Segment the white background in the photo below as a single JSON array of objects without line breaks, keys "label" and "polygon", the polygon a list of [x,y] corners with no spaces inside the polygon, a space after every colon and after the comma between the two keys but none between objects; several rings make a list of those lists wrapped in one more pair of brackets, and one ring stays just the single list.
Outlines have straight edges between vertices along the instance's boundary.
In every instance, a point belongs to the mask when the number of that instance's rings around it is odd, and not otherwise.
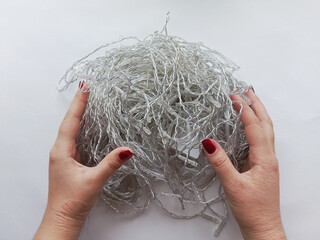
[{"label": "white background", "polygon": [[[315,0],[267,0],[263,1],[199,0],[116,1],[98,0],[85,1],[39,0],[0,0],[0,160],[0,239],[31,239],[40,223],[46,205],[48,177],[48,153],[55,139],[60,122],[74,94],[75,86],[60,94],[56,90],[56,84],[67,68],[76,60],[102,44],[117,40],[122,36],[136,36],[141,38],[163,27],[167,11],[170,11],[169,34],[177,35],[189,41],[202,42],[212,48],[217,49],[236,62],[241,68],[236,77],[252,85],[265,104],[274,122],[276,137],[276,149],[280,165],[281,207],[284,226],[289,239],[320,239],[320,173],[320,96],[320,2]],[[84,238],[93,240],[150,239],[182,239],[186,240],[203,239],[213,239],[211,223],[203,219],[185,220],[174,220],[167,216],[155,205],[137,217],[123,218],[98,203],[91,213]],[[242,239],[239,228],[231,216],[218,239]]]}]

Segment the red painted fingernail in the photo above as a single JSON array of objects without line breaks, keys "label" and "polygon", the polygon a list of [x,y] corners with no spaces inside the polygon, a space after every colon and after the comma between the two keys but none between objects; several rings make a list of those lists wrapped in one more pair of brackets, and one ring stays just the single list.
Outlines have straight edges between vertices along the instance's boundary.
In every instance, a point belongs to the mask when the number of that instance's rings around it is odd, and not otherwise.
[{"label": "red painted fingernail", "polygon": [[83,85],[83,81],[80,81],[79,84],[78,88],[79,86],[79,89],[81,89]]},{"label": "red painted fingernail", "polygon": [[122,161],[126,161],[130,159],[134,154],[134,153],[129,150],[125,150],[119,153],[119,157]]},{"label": "red painted fingernail", "polygon": [[255,91],[252,85],[251,87],[252,90],[255,94]]},{"label": "red painted fingernail", "polygon": [[205,138],[202,142],[202,144],[204,148],[208,154],[211,154],[215,152],[216,148],[213,143],[211,139],[207,138],[206,140]]}]

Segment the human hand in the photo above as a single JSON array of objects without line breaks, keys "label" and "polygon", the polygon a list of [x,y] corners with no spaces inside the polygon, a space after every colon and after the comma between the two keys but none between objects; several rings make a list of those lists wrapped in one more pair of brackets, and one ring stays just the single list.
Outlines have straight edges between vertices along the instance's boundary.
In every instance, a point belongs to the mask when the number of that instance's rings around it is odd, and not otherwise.
[{"label": "human hand", "polygon": [[[215,141],[211,139],[205,139],[202,143],[208,158],[220,179],[226,195],[226,197],[232,212],[240,227],[244,239],[253,239],[257,240],[272,239],[286,239],[280,216],[279,183],[279,177],[278,162],[275,153],[273,124],[264,106],[251,88],[246,94],[252,102],[251,108],[244,99],[237,95],[231,96],[231,99],[242,103],[243,107],[241,118],[244,124],[246,136],[250,146],[248,160],[240,173],[235,169],[222,147]],[[237,103],[233,105],[239,113],[241,105]]]},{"label": "human hand", "polygon": [[[111,152],[95,167],[87,167],[81,164],[81,160],[76,148],[75,140],[81,119],[84,112],[89,94],[89,92],[82,92],[78,90],[72,103],[61,124],[56,141],[50,153],[49,170],[49,189],[47,207],[41,224],[34,238],[36,240],[44,239],[48,240],[53,239],[63,239],[65,240],[78,239],[81,229],[86,217],[97,198],[99,192],[110,176],[124,163],[132,157],[133,153],[131,149],[124,147],[117,148]],[[78,88],[82,88],[84,84],[80,83]]]}]

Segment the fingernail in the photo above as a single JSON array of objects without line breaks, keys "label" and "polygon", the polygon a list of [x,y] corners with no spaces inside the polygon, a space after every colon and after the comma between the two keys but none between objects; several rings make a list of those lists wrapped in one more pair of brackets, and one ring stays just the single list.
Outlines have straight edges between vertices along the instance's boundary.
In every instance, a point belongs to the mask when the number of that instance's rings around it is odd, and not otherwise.
[{"label": "fingernail", "polygon": [[255,94],[255,91],[252,85],[251,87],[252,90]]},{"label": "fingernail", "polygon": [[206,140],[205,138],[202,142],[202,144],[204,148],[208,154],[211,154],[215,152],[216,148],[212,142],[212,140],[208,138]]},{"label": "fingernail", "polygon": [[119,157],[122,161],[126,161],[130,159],[134,154],[134,153],[129,150],[125,150],[119,153]]},{"label": "fingernail", "polygon": [[83,81],[80,81],[79,84],[78,88],[79,86],[79,89],[81,89],[83,85]]}]

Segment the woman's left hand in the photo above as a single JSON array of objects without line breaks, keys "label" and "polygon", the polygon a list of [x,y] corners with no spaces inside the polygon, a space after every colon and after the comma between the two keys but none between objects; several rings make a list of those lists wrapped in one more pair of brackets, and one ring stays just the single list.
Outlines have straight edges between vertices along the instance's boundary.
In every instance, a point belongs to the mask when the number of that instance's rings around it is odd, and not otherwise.
[{"label": "woman's left hand", "polygon": [[[75,140],[81,119],[83,115],[90,92],[82,92],[78,90],[72,103],[61,124],[56,141],[50,153],[49,168],[49,189],[47,207],[41,224],[34,238],[35,240],[44,239],[48,240],[53,239],[78,239],[83,224],[87,215],[94,204],[101,189],[112,174],[123,164],[133,156],[133,151],[126,147],[119,147],[111,152],[96,166],[91,168],[80,164],[80,157],[77,151]],[[84,87],[83,83],[78,86]]]}]

